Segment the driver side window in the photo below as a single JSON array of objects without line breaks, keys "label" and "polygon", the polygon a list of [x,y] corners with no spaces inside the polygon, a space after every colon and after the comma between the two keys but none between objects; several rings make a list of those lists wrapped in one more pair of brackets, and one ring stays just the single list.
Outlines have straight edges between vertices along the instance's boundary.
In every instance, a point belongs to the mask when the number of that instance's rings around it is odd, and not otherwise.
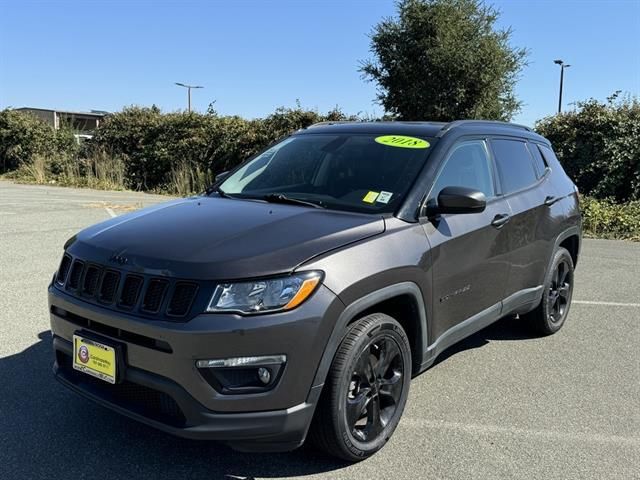
[{"label": "driver side window", "polygon": [[429,200],[436,201],[438,195],[443,188],[453,186],[470,188],[484,193],[488,200],[495,195],[493,174],[486,144],[483,140],[473,140],[462,142],[454,146],[448,154],[443,166],[438,175],[429,195]]}]

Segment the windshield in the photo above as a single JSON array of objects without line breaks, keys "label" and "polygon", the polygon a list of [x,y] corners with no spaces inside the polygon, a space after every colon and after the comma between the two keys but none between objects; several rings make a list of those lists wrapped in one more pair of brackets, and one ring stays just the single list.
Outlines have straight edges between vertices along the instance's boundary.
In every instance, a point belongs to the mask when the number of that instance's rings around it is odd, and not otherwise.
[{"label": "windshield", "polygon": [[331,209],[370,213],[389,213],[396,209],[425,163],[434,140],[394,135],[328,134],[305,134],[290,137],[273,146],[240,167],[218,186],[223,193],[236,197],[263,199],[269,201],[283,201],[300,200]]}]

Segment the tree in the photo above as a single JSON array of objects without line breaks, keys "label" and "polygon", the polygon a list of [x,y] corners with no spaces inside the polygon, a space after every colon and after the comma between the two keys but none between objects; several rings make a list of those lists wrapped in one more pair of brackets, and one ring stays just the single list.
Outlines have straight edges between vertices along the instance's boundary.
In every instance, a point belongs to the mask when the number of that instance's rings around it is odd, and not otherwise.
[{"label": "tree", "polygon": [[373,29],[370,49],[376,58],[362,62],[360,70],[365,78],[378,84],[378,100],[387,112],[401,120],[432,120],[447,121],[470,118],[509,120],[520,108],[521,104],[515,96],[514,87],[520,71],[526,64],[527,49],[510,47],[511,29],[495,29],[495,23],[499,16],[498,11],[479,0],[402,0],[397,4],[398,18],[386,18]]},{"label": "tree", "polygon": [[619,97],[619,92],[615,92],[605,103],[592,99],[576,103],[576,110],[544,118],[536,123],[536,131],[550,140],[564,169],[577,185],[581,193],[599,198],[612,198],[618,201],[640,200],[640,111],[640,102],[637,97],[625,96]]}]

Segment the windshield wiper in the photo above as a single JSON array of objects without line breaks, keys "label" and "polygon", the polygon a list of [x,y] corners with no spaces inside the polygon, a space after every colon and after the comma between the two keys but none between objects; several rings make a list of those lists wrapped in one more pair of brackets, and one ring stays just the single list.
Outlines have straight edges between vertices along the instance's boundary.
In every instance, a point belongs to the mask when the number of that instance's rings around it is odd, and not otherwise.
[{"label": "windshield wiper", "polygon": [[224,198],[238,198],[233,195],[225,192],[218,186],[211,186],[206,189],[205,194],[209,195],[212,193],[216,193],[220,196]]},{"label": "windshield wiper", "polygon": [[317,203],[312,202],[290,197],[287,196],[281,193],[272,193],[266,195],[262,197],[265,201],[273,203],[279,203],[294,204],[308,206],[316,208],[325,208],[325,207]]}]

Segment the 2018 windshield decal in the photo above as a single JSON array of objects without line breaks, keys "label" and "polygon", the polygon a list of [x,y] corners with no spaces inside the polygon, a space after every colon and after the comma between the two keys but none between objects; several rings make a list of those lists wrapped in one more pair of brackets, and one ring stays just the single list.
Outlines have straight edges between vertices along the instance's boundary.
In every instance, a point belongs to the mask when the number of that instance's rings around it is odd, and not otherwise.
[{"label": "2018 windshield decal", "polygon": [[384,136],[380,136],[375,138],[375,142],[388,146],[404,148],[425,149],[431,145],[425,140],[409,136],[391,135],[386,135]]}]

